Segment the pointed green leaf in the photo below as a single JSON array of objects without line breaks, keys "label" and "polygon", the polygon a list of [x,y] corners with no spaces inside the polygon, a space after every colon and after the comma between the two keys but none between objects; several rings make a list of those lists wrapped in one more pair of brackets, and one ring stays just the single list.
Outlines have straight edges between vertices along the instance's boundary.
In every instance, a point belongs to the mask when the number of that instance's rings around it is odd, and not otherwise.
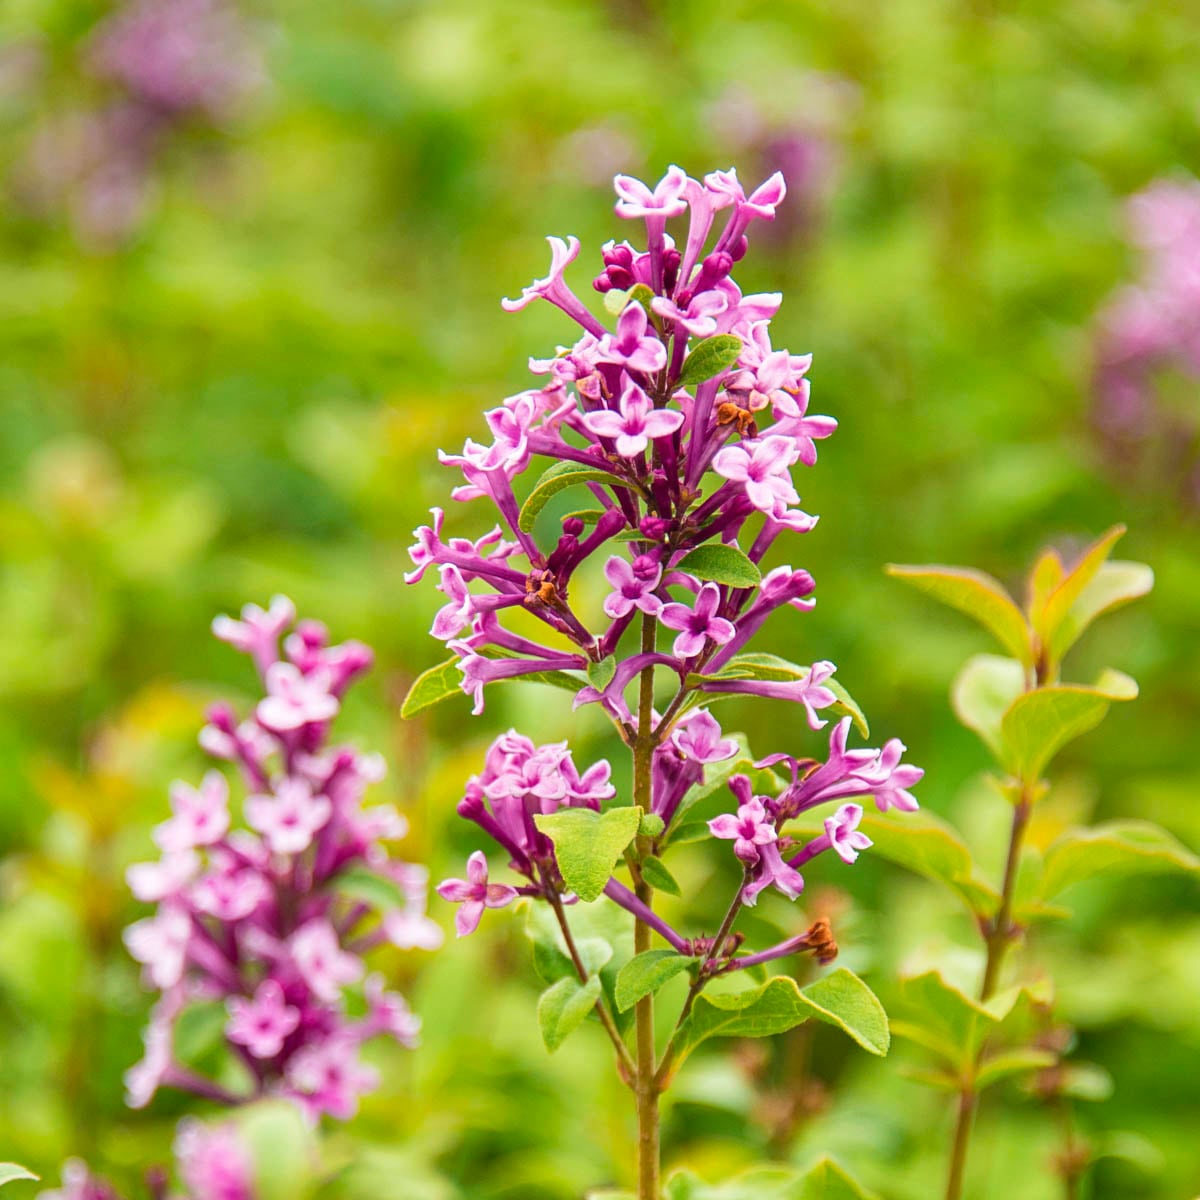
[{"label": "pointed green leaf", "polygon": [[589,663],[586,672],[589,683],[599,692],[603,692],[615,675],[617,660],[615,656],[611,655],[598,661]]},{"label": "pointed green leaf", "polygon": [[8,1162],[0,1162],[0,1186],[19,1180],[39,1181],[40,1177],[19,1164]]},{"label": "pointed green leaf", "polygon": [[614,316],[619,316],[633,299],[641,303],[649,309],[649,302],[654,296],[653,291],[646,285],[642,283],[637,283],[629,290],[612,289],[605,294],[603,303],[607,312]]},{"label": "pointed green leaf", "polygon": [[692,387],[718,375],[736,363],[743,349],[742,340],[733,334],[720,334],[705,339],[695,344],[685,361],[676,382],[676,387]]},{"label": "pointed green leaf", "polygon": [[991,632],[1011,655],[1027,665],[1032,663],[1030,631],[1023,614],[1000,583],[985,573],[974,569],[943,566],[912,566],[891,564],[886,569],[891,576],[901,579],[934,598],[970,616]]},{"label": "pointed green leaf", "polygon": [[951,691],[952,706],[960,721],[979,735],[996,757],[1003,762],[1005,754],[1001,725],[1004,714],[1025,688],[1026,670],[1018,660],[985,654],[970,658],[957,676]]},{"label": "pointed green leaf", "polygon": [[584,525],[588,526],[595,525],[604,514],[604,509],[589,508],[587,509],[575,510],[564,515],[563,520],[573,519],[580,520]]},{"label": "pointed green leaf", "polygon": [[644,879],[654,888],[676,896],[681,895],[681,889],[674,877],[660,859],[654,856],[649,856],[642,860],[640,868]]},{"label": "pointed green leaf", "polygon": [[540,1030],[547,1050],[553,1053],[572,1032],[581,1025],[600,998],[602,988],[599,975],[591,975],[585,984],[574,977],[563,977],[542,993],[537,1006],[537,1012]]},{"label": "pointed green leaf", "polygon": [[1072,568],[1048,596],[1042,609],[1032,614],[1032,624],[1045,645],[1050,645],[1058,628],[1071,608],[1108,558],[1114,546],[1127,530],[1122,524],[1110,529],[1088,548]]},{"label": "pointed green leaf", "polygon": [[1200,871],[1200,859],[1167,831],[1149,822],[1127,820],[1110,822],[1090,828],[1072,830],[1053,843],[1044,856],[1040,895],[1047,900],[1074,884],[1100,874],[1132,875],[1178,871],[1193,873]]},{"label": "pointed green leaf", "polygon": [[943,885],[955,893],[974,915],[987,916],[995,912],[1000,897],[979,875],[969,849],[952,827],[928,811],[893,816],[871,812],[864,814],[860,827],[873,841],[870,853],[904,867],[925,878]]},{"label": "pointed green leaf", "polygon": [[564,460],[555,463],[545,471],[538,480],[521,508],[518,518],[519,529],[527,533],[532,531],[537,517],[552,497],[562,490],[591,482],[595,482],[618,486],[629,486],[628,482],[603,467],[599,462],[594,466],[570,460]]},{"label": "pointed green leaf", "polygon": [[699,546],[686,555],[672,569],[684,571],[700,579],[739,589],[754,588],[761,582],[761,573],[758,567],[735,545],[713,542]]},{"label": "pointed green leaf", "polygon": [[1015,777],[1029,781],[1038,779],[1046,766],[1064,745],[1096,726],[1106,714],[1112,700],[1131,700],[1137,695],[1136,683],[1123,673],[1107,670],[1093,686],[1066,684],[1043,687],[1019,696],[1004,715],[1001,725],[1006,752],[1005,764]]},{"label": "pointed green leaf", "polygon": [[679,1061],[704,1040],[714,1036],[761,1037],[783,1032],[810,1018],[838,1027],[871,1054],[885,1055],[889,1045],[888,1022],[882,1006],[866,984],[851,972],[843,968],[801,990],[792,978],[778,975],[756,989],[731,994],[699,995],[690,1015],[675,1036]]},{"label": "pointed green leaf", "polygon": [[1104,563],[1075,600],[1054,631],[1049,645],[1052,661],[1059,661],[1095,619],[1149,593],[1154,585],[1154,571],[1145,564],[1129,561],[1110,561]]},{"label": "pointed green leaf", "polygon": [[932,971],[901,981],[899,1004],[894,1005],[891,1026],[895,1035],[919,1045],[942,1058],[960,1075],[969,1072],[984,1039],[998,1021],[994,1014],[945,981],[937,971]]},{"label": "pointed green leaf", "polygon": [[986,1057],[979,1066],[975,1075],[976,1089],[982,1090],[1015,1075],[1025,1074],[1053,1066],[1058,1057],[1052,1052],[1034,1047],[1024,1047],[998,1051]]},{"label": "pointed green leaf", "polygon": [[407,719],[455,694],[462,695],[461,687],[462,675],[458,668],[459,658],[455,656],[446,661],[426,670],[414,680],[401,706],[401,717]]},{"label": "pointed green leaf", "polygon": [[638,831],[642,813],[640,807],[630,806],[597,813],[587,808],[565,808],[551,814],[538,814],[533,817],[537,828],[553,841],[559,867],[566,885],[584,901],[597,900],[611,876],[614,866]]},{"label": "pointed green leaf", "polygon": [[816,1163],[804,1177],[802,1190],[796,1200],[878,1200],[876,1194],[868,1191],[859,1184],[833,1159],[826,1157]]},{"label": "pointed green leaf", "polygon": [[624,1012],[633,1007],[640,998],[656,991],[671,978],[694,965],[697,960],[666,949],[657,949],[643,952],[632,959],[623,967],[617,977],[615,996],[618,1010]]},{"label": "pointed green leaf", "polygon": [[1047,548],[1039,556],[1029,576],[1026,612],[1032,622],[1033,615],[1042,611],[1050,595],[1064,579],[1066,572],[1060,557],[1055,549]]}]

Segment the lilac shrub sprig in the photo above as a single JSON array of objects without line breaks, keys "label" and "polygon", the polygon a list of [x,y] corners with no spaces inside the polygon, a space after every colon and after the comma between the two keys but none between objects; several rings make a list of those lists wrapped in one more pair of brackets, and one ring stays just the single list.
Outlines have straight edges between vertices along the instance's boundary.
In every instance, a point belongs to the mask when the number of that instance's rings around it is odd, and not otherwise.
[{"label": "lilac shrub sprig", "polygon": [[[867,796],[882,810],[916,808],[909,789],[922,777],[894,739],[878,750],[846,748],[855,707],[825,660],[801,666],[747,647],[777,610],[811,611],[815,584],[808,571],[762,564],[781,536],[811,531],[817,520],[802,509],[791,471],[816,464],[817,442],[835,432],[833,419],[809,414],[808,356],[773,348],[769,328],[782,300],[777,293],[744,295],[731,276],[757,223],[772,221],[787,189],[778,173],[747,195],[734,171],[717,171],[698,182],[674,166],[655,187],[618,175],[616,214],[645,225],[645,248],[610,241],[594,284],[613,326],[595,317],[565,279],[581,248],[577,239],[550,238],[551,270],[502,306],[512,313],[540,298],[562,310],[582,331],[575,344],[528,365],[546,383],[513,396],[484,415],[491,440],[439,458],[464,476],[454,499],[489,501],[500,522],[479,540],[446,535],[443,510],[416,532],[409,583],[435,572],[444,600],[431,629],[454,656],[417,680],[402,710],[409,716],[462,688],[480,713],[492,685],[519,678],[552,683],[573,691],[575,705],[596,704],[610,717],[632,757],[633,795],[617,806],[607,761],[579,770],[566,743],[540,746],[513,730],[494,741],[458,808],[503,855],[518,884],[495,881],[482,851],[473,853],[464,876],[437,889],[458,906],[459,935],[474,931],[486,909],[544,901],[552,915],[538,959],[553,966],[538,1014],[551,1050],[591,1012],[606,1029],[638,1106],[638,1197],[659,1196],[658,1098],[687,1053],[710,1034],[708,981],[807,951],[826,964],[837,951],[826,921],[789,933],[779,944],[743,954],[738,914],[771,889],[794,901],[805,889],[804,875],[827,850],[849,864],[872,843],[859,826]],[[704,835],[728,843],[741,875],[718,930],[685,934],[654,909],[656,887],[678,888],[661,858],[679,836],[689,810],[728,783],[731,810],[699,824]],[[723,1022],[729,1033],[780,1031],[811,1017],[832,1019],[875,1052],[886,1050],[886,1019],[865,984],[843,969],[816,984],[827,992],[819,1008],[785,975],[735,994],[741,1021]],[[815,732],[838,712],[825,762],[783,753],[756,762],[743,738],[726,736],[707,706],[731,693],[792,702]],[[604,896],[634,918],[634,958],[621,962],[603,936],[575,936],[586,905]],[[653,995],[670,974],[687,971],[692,984],[661,1058],[654,1040]],[[548,503],[569,488],[589,498],[547,537]],[[608,591],[577,604],[576,582],[593,559]],[[826,805],[831,808],[817,837],[799,840],[791,823]],[[543,637],[514,632],[505,622],[515,608],[542,622]],[[664,708],[654,707],[657,669],[674,682]],[[530,486],[517,486],[536,457],[550,464]],[[633,1044],[625,1042],[632,1008]]]},{"label": "lilac shrub sprig", "polygon": [[1154,573],[1144,564],[1110,558],[1125,529],[1116,525],[1070,562],[1051,548],[1040,554],[1029,575],[1023,607],[992,577],[971,569],[934,566],[889,568],[892,574],[974,618],[999,640],[1007,655],[981,654],[967,661],[952,688],[957,718],[981,737],[996,762],[996,792],[1011,805],[1010,830],[999,887],[992,888],[973,864],[970,848],[951,827],[926,817],[922,837],[939,848],[940,867],[921,847],[898,838],[885,854],[948,886],[969,909],[979,945],[977,986],[962,991],[935,970],[900,981],[904,1022],[895,1028],[939,1060],[928,1076],[958,1096],[947,1174],[946,1200],[979,1194],[965,1184],[971,1131],[981,1092],[999,1082],[1023,1074],[1035,1080],[1034,1091],[1068,1114],[1066,1145],[1055,1166],[1071,1196],[1091,1162],[1070,1133],[1069,1104],[1072,1064],[1062,1060],[1070,1038],[1048,1037],[1045,1029],[1053,1012],[1052,978],[1010,972],[1014,952],[1037,922],[1064,914],[1061,894],[1073,883],[1104,873],[1200,872],[1200,860],[1167,832],[1147,822],[1118,820],[1084,828],[1056,828],[1053,840],[1036,831],[1037,809],[1053,786],[1044,776],[1063,746],[1100,723],[1114,703],[1130,702],[1139,694],[1136,682],[1118,670],[1104,670],[1092,684],[1062,682],[1063,659],[1095,619],[1150,592]]},{"label": "lilac shrub sprig", "polygon": [[[199,741],[208,754],[237,768],[249,793],[242,805],[247,828],[234,828],[228,779],[211,769],[197,788],[178,782],[171,790],[172,815],[153,830],[161,859],[129,868],[128,880],[137,899],[157,905],[157,912],[126,929],[125,944],[143,967],[145,982],[160,993],[145,1035],[146,1055],[126,1076],[129,1104],[141,1108],[164,1084],[231,1105],[274,1094],[294,1099],[314,1119],[324,1114],[343,1119],[353,1115],[359,1095],[376,1087],[375,1072],[359,1060],[359,1046],[379,1035],[413,1046],[420,1024],[401,996],[386,990],[382,976],[368,971],[361,955],[378,944],[434,949],[441,941],[440,928],[425,914],[426,870],[393,857],[387,845],[405,834],[406,821],[391,805],[363,805],[367,787],[384,777],[383,759],[329,741],[344,691],[372,664],[371,650],[356,641],[330,646],[324,625],[310,620],[297,623],[292,603],[278,596],[267,610],[248,604],[239,620],[219,616],[212,625],[216,636],[253,658],[266,694],[242,722],[227,704],[212,707]],[[226,1010],[225,1041],[243,1079],[230,1084],[202,1076],[175,1058],[174,1027],[184,1010],[193,1003],[221,1004]],[[347,990],[361,985],[365,1014],[352,1019],[344,1006]]]}]

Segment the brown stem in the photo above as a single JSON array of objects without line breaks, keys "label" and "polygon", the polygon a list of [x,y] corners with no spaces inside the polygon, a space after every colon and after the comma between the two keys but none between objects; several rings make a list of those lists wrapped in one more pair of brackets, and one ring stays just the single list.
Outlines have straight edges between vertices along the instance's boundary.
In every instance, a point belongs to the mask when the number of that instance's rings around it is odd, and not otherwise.
[{"label": "brown stem", "polygon": [[[1007,952],[1018,933],[1011,923],[1020,853],[1032,808],[1033,784],[1024,783],[1015,806],[999,904],[996,914],[985,933],[986,957],[984,973],[979,996],[980,1002],[987,1002],[994,993]],[[960,1093],[945,1200],[960,1200],[972,1125],[977,1100],[973,1078],[963,1084]]]},{"label": "brown stem", "polygon": [[[652,994],[646,994],[635,1005],[635,1033],[636,1063],[635,1086],[638,1132],[638,1200],[660,1200],[660,1146],[659,1093],[654,1038],[654,1003]],[[634,801],[647,814],[652,809],[652,781],[651,772],[654,733],[652,727],[653,691],[653,667],[649,666],[641,672],[639,693],[638,732],[634,747]],[[651,654],[655,650],[657,627],[655,617],[643,613],[642,630],[642,652]],[[651,944],[651,929],[644,921],[634,918],[634,955],[647,951]],[[653,890],[637,872],[634,876],[636,896],[647,907],[652,906]],[[639,837],[639,856],[644,850]]]},{"label": "brown stem", "polygon": [[[596,1002],[595,1011],[617,1054],[620,1073],[624,1081],[632,1087],[636,1069],[633,1060],[601,996]],[[587,983],[589,974],[580,956],[560,899],[556,894],[550,893],[549,900],[559,925],[569,955],[581,983]]]}]

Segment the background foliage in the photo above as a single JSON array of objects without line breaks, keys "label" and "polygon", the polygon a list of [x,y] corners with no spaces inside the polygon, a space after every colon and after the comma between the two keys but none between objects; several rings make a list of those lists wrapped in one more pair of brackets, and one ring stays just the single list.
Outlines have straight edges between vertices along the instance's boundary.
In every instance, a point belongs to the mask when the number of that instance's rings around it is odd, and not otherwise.
[{"label": "background foliage", "polygon": [[[801,661],[831,657],[882,737],[898,733],[927,772],[921,803],[970,830],[985,862],[1001,853],[1003,812],[984,793],[985,749],[953,721],[945,693],[956,669],[986,636],[883,576],[884,561],[974,563],[1013,583],[1044,540],[1070,551],[1119,519],[1131,527],[1121,554],[1155,565],[1154,596],[1103,624],[1080,652],[1075,674],[1114,661],[1141,680],[1142,696],[1068,751],[1033,840],[1080,816],[1143,816],[1200,845],[1194,734],[1200,712],[1196,511],[1165,472],[1115,473],[1089,424],[1095,312],[1132,270],[1120,202],[1152,179],[1200,165],[1200,14],[1193,3],[1064,0],[1059,4],[706,0],[302,0],[242,7],[265,61],[265,81],[234,115],[180,124],[155,160],[145,213],[123,238],[96,239],[60,204],[30,205],[20,174],[39,132],[61,112],[102,102],[104,88],[81,67],[82,46],[108,6],[83,0],[9,0],[0,11],[0,157],[7,169],[0,261],[0,852],[0,1151],[51,1176],[74,1153],[126,1184],[166,1153],[179,1104],[127,1113],[120,1087],[147,1004],[118,933],[136,914],[121,877],[165,812],[167,782],[202,768],[194,737],[202,704],[218,690],[250,691],[240,659],[205,635],[210,615],[282,590],[334,630],[375,644],[380,663],[346,720],[394,765],[387,790],[414,822],[407,852],[453,874],[472,845],[452,816],[459,789],[493,734],[513,722],[537,739],[577,738],[581,763],[613,750],[596,713],[572,714],[533,685],[496,691],[478,722],[456,701],[403,726],[396,711],[409,679],[441,654],[426,633],[436,594],[403,586],[409,532],[451,484],[434,455],[478,429],[480,409],[527,385],[524,362],[565,334],[548,305],[508,318],[496,304],[545,268],[544,232],[577,233],[588,251],[615,233],[608,180],[615,169],[655,178],[674,160],[694,174],[735,163],[747,179],[790,166],[794,215],[740,274],[747,288],[784,290],[780,343],[815,352],[813,408],[842,422],[801,484],[804,507],[823,518],[795,556],[819,581],[816,612],[774,626],[775,649]],[[426,1019],[424,1049],[387,1058],[385,1086],[325,1148],[343,1197],[556,1200],[625,1176],[626,1114],[601,1036],[588,1032],[547,1059],[532,1015],[535,988],[518,922],[493,914],[480,934],[433,957],[389,963]],[[1078,1027],[1081,1053],[1113,1075],[1115,1092],[1083,1113],[1085,1135],[1114,1152],[1094,1172],[1094,1197],[1188,1198],[1199,1184],[1200,927],[1194,883],[1166,876],[1078,888],[1072,921],[1040,931],[1030,953],[1056,965],[1063,1016]],[[830,1152],[893,1200],[930,1196],[940,1175],[949,1116],[941,1099],[904,1078],[905,1048],[879,1064],[824,1028],[726,1057],[697,1053],[681,1077],[665,1131],[671,1158],[713,1178],[767,1157],[805,1161]],[[814,903],[833,911],[844,958],[882,993],[898,966],[955,957],[971,933],[934,888],[867,854]],[[987,1102],[975,1152],[975,1196],[1053,1197],[1052,1126],[1037,1103],[1003,1087]],[[812,737],[782,706],[725,706],[725,724],[802,753]],[[680,871],[689,891],[734,866],[699,856]],[[464,506],[451,514],[463,533],[483,519]],[[1195,386],[1172,394],[1196,416]]]}]

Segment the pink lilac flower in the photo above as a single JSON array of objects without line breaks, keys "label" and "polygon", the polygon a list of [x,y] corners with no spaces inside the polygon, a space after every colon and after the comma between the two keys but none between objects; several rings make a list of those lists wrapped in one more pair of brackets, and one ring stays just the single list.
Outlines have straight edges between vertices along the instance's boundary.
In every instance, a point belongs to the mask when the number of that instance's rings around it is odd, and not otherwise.
[{"label": "pink lilac flower", "polygon": [[731,814],[723,814],[709,821],[708,826],[713,835],[720,839],[734,839],[734,853],[745,863],[753,865],[759,862],[760,854],[759,847],[777,840],[777,834],[773,824],[768,819],[763,803],[758,798],[751,798],[739,805],[736,816]]},{"label": "pink lilac flower", "polygon": [[723,738],[721,728],[707,709],[697,709],[677,725],[669,738],[677,750],[687,758],[703,765],[727,760],[738,752],[738,743],[731,738]]},{"label": "pink lilac flower", "polygon": [[707,583],[700,589],[693,608],[678,602],[664,605],[659,615],[662,624],[680,632],[674,643],[673,652],[680,659],[690,658],[700,653],[709,639],[719,646],[728,642],[735,636],[735,627],[729,620],[717,615],[721,602],[720,590],[714,583]]},{"label": "pink lilac flower", "polygon": [[223,614],[218,616],[212,621],[212,630],[215,636],[242,652],[250,655],[261,672],[265,673],[268,667],[278,660],[278,645],[281,634],[294,622],[296,614],[293,603],[286,597],[275,596],[266,611],[256,604],[248,604],[243,608],[240,621]]},{"label": "pink lilac flower", "polygon": [[332,803],[327,797],[313,794],[311,784],[303,778],[286,778],[279,781],[273,794],[249,796],[245,803],[246,819],[251,828],[262,835],[267,846],[274,854],[291,855],[302,853],[312,844],[314,836],[328,821],[332,813]]},{"label": "pink lilac flower", "polygon": [[751,445],[730,446],[720,451],[713,460],[713,467],[716,472],[732,482],[742,484],[746,495],[755,508],[772,515],[781,513],[800,500],[792,484],[789,469],[797,457],[792,441],[783,437],[773,436]]},{"label": "pink lilac flower", "polygon": [[455,917],[456,932],[459,937],[467,936],[477,928],[485,908],[500,908],[510,904],[517,896],[517,890],[509,885],[492,884],[488,882],[488,869],[486,857],[481,851],[476,851],[469,858],[467,864],[467,880],[449,879],[438,885],[437,891],[442,898],[460,905]]},{"label": "pink lilac flower", "polygon": [[224,776],[216,770],[206,773],[198,789],[181,782],[172,785],[170,796],[173,817],[154,828],[154,840],[164,852],[180,851],[211,845],[221,839],[229,829],[229,788]]},{"label": "pink lilac flower", "polygon": [[869,848],[872,844],[871,839],[857,830],[863,814],[862,806],[855,804],[847,804],[840,807],[833,816],[826,818],[824,825],[831,848],[847,863],[855,862],[860,851]]},{"label": "pink lilac flower", "polygon": [[271,732],[282,733],[296,730],[305,725],[319,723],[330,719],[338,713],[339,701],[330,691],[331,681],[326,672],[322,671],[304,675],[294,664],[275,662],[267,669],[265,679],[268,695],[257,705],[256,716],[260,724]]},{"label": "pink lilac flower", "polygon": [[[616,334],[601,337],[596,361],[619,364],[629,370],[647,373],[659,371],[666,365],[666,348],[650,325],[645,308],[635,300],[626,306],[618,319]],[[671,413],[666,416],[681,418],[663,433],[672,432],[682,421],[681,414]]]},{"label": "pink lilac flower", "polygon": [[[320,622],[302,621],[289,633],[272,625],[269,637],[236,636],[235,643],[258,664],[268,694],[242,722],[228,705],[213,706],[202,741],[217,757],[239,767],[249,793],[241,807],[247,828],[234,828],[228,783],[212,771],[197,790],[178,784],[171,791],[173,816],[154,830],[163,858],[130,868],[129,881],[138,899],[159,904],[155,914],[133,923],[124,933],[131,955],[144,966],[145,983],[161,992],[145,1034],[145,1056],[126,1076],[129,1103],[144,1107],[164,1085],[230,1105],[270,1094],[290,1097],[312,1115],[349,1115],[373,1076],[357,1064],[357,1046],[380,1035],[411,1044],[419,1024],[398,995],[371,984],[367,1016],[355,1017],[347,998],[368,976],[363,954],[389,940],[399,947],[433,948],[442,934],[425,913],[427,872],[395,858],[388,843],[404,834],[407,824],[390,804],[366,804],[368,789],[385,775],[381,758],[329,741],[341,694],[371,662],[370,650],[356,641],[333,645]],[[179,1061],[173,1031],[182,1012],[195,1001],[223,1002],[229,1015],[224,1034],[229,1050],[252,1070],[236,1093]],[[345,885],[350,872],[376,876],[388,889],[401,888],[403,904],[377,905]],[[246,610],[246,619],[258,629],[261,610]],[[290,603],[276,600],[274,611],[292,613]],[[277,657],[281,636],[286,660]]]},{"label": "pink lilac flower", "polygon": [[589,413],[582,418],[583,424],[589,432],[614,441],[617,454],[625,457],[632,457],[643,452],[653,438],[665,437],[677,430],[684,421],[682,413],[654,408],[650,399],[642,389],[630,380],[621,395],[619,411],[604,409]]},{"label": "pink lilac flower", "polygon": [[180,1177],[188,1192],[189,1200],[253,1200],[256,1195],[255,1166],[248,1149],[232,1124],[207,1126],[194,1118],[185,1118],[178,1127],[174,1147]]},{"label": "pink lilac flower", "polygon": [[268,978],[261,983],[251,999],[235,996],[229,998],[225,1004],[231,1017],[225,1029],[229,1039],[243,1046],[257,1058],[272,1058],[279,1054],[285,1041],[300,1025],[301,1012],[287,1004],[283,988],[276,980]]},{"label": "pink lilac flower", "polygon": [[618,618],[629,616],[635,608],[652,616],[657,614],[662,608],[662,602],[655,594],[661,580],[662,572],[661,564],[649,556],[640,556],[631,563],[623,557],[613,556],[605,563],[604,574],[614,590],[604,601],[604,611],[609,617]]}]

